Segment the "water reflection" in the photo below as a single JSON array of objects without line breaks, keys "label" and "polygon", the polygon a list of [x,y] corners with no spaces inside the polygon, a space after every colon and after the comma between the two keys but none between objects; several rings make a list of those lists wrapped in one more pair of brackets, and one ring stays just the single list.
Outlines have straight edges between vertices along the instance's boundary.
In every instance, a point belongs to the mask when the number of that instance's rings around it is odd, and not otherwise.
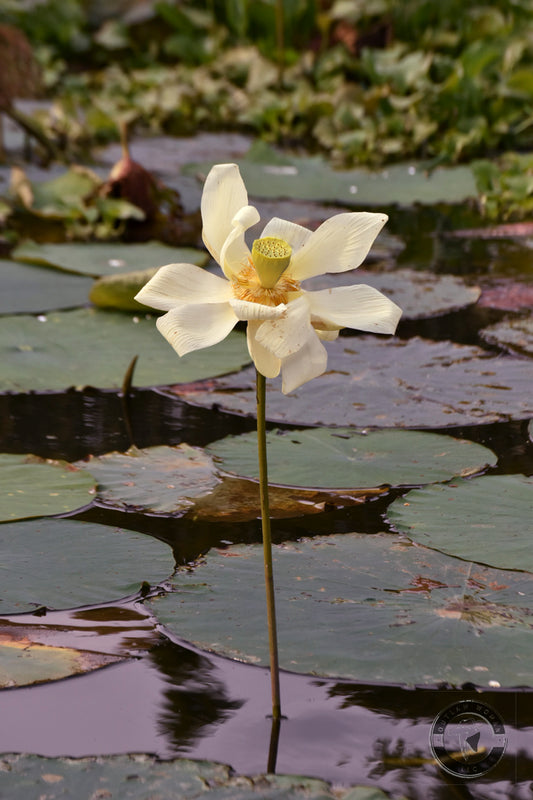
[{"label": "water reflection", "polygon": [[151,652],[151,659],[165,678],[166,686],[158,716],[158,728],[175,754],[182,754],[191,750],[196,742],[203,736],[209,736],[211,728],[224,723],[235,711],[243,706],[245,701],[236,698],[230,699],[227,688],[216,672],[211,661],[206,656],[167,641],[167,643]]}]

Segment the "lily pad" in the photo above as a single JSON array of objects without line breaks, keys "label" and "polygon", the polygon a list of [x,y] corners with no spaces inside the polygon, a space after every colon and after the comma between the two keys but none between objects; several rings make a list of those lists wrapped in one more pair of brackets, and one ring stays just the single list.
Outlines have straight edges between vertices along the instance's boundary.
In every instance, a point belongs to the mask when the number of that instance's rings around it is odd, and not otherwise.
[{"label": "lily pad", "polygon": [[179,796],[180,800],[196,800],[203,797],[214,800],[303,800],[385,800],[389,796],[376,787],[346,787],[333,789],[324,780],[299,776],[269,774],[250,776],[235,775],[229,766],[208,761],[196,761],[180,759],[162,761],[150,755],[142,754],[79,758],[46,758],[35,755],[19,755],[5,754],[0,762],[3,787],[11,800],[27,800],[28,796],[53,797],[46,792],[46,786],[55,798],[85,797],[90,798],[120,797],[124,800],[172,799]]},{"label": "lily pad", "polygon": [[479,306],[508,311],[520,311],[526,309],[533,309],[533,284],[511,280],[502,280],[497,283],[483,289],[479,302]]},{"label": "lily pad", "polygon": [[96,487],[94,479],[87,471],[79,469],[65,462],[45,460],[33,456],[0,454],[0,522],[11,520],[67,513],[91,503],[94,496]]},{"label": "lily pad", "polygon": [[[364,336],[342,338],[328,345],[328,371],[288,396],[281,395],[279,379],[268,382],[266,411],[268,419],[274,422],[289,422],[296,425],[322,425],[360,427],[440,427],[486,423],[512,419],[529,419],[533,412],[533,397],[531,391],[531,363],[511,356],[493,356],[480,348],[444,342],[431,342],[416,338],[405,341]],[[206,385],[176,387],[171,391],[189,402],[208,407],[216,406],[229,412],[255,416],[255,373],[249,369],[238,374],[211,381]]]},{"label": "lily pad", "polygon": [[126,311],[146,311],[147,306],[135,300],[135,296],[140,290],[158,271],[159,267],[146,270],[141,270],[115,275],[106,275],[96,280],[92,286],[89,297],[90,301],[99,308],[111,308]]},{"label": "lily pad", "polygon": [[[393,165],[378,171],[359,169],[336,171],[320,156],[297,157],[285,155],[262,143],[258,143],[250,149],[246,157],[237,161],[250,196],[266,198],[288,198],[325,201],[343,205],[386,206],[394,205],[409,206],[413,204],[459,203],[478,194],[472,170],[467,166],[440,168],[428,172],[423,165],[414,163]],[[187,166],[186,170],[189,174],[201,171],[206,174],[215,161]]]},{"label": "lily pad", "polygon": [[0,550],[2,554],[0,611],[2,615],[33,610],[37,607],[66,608],[103,602],[123,597],[139,590],[142,582],[157,583],[167,578],[172,572],[174,564],[170,548],[154,538],[142,534],[97,524],[67,519],[42,519],[0,525]]},{"label": "lily pad", "polygon": [[207,252],[188,247],[173,248],[156,242],[137,244],[124,244],[119,242],[99,243],[80,243],[72,242],[57,244],[38,244],[30,240],[18,246],[12,253],[12,257],[18,261],[51,267],[69,272],[97,277],[112,275],[174,263],[184,262],[203,265],[207,262],[208,257]]},{"label": "lily pad", "polygon": [[480,287],[467,285],[461,278],[450,275],[437,276],[427,272],[422,272],[410,269],[399,269],[392,272],[373,272],[357,269],[348,272],[318,276],[307,281],[304,288],[316,290],[344,285],[361,284],[369,285],[381,291],[402,308],[402,319],[421,319],[441,315],[464,308],[475,303],[481,295]]},{"label": "lily pad", "polygon": [[92,385],[100,388],[121,387],[125,372],[134,356],[139,355],[134,380],[136,386],[148,386],[195,380],[239,369],[250,361],[243,333],[233,333],[217,346],[179,358],[158,332],[153,319],[148,316],[131,317],[122,313],[92,309],[81,309],[72,311],[51,313],[45,317],[17,316],[6,316],[0,319],[0,391],[53,390]]},{"label": "lily pad", "polygon": [[91,279],[67,274],[59,277],[56,271],[6,260],[0,260],[0,279],[2,283],[2,292],[0,296],[0,314],[29,313],[35,313],[77,307],[87,302],[92,283]]},{"label": "lily pad", "polygon": [[[387,484],[394,486],[418,485],[446,480],[456,475],[470,475],[496,463],[496,455],[486,448],[471,442],[437,434],[409,431],[376,431],[369,433],[359,433],[346,428],[333,429],[317,428],[312,430],[288,431],[273,430],[267,433],[267,446],[269,458],[269,480],[277,484],[312,487],[372,487]],[[221,468],[237,475],[258,478],[257,437],[254,432],[237,436],[229,436],[210,445],[207,449],[220,463]]]},{"label": "lily pad", "polygon": [[98,497],[108,504],[121,508],[136,509],[163,514],[176,514],[194,505],[194,498],[208,493],[219,483],[220,479],[210,457],[201,449],[182,444],[175,447],[160,446],[140,450],[134,447],[125,453],[114,452],[91,458],[86,467],[98,482]]},{"label": "lily pad", "polygon": [[533,320],[530,316],[525,318],[513,319],[500,322],[483,329],[480,334],[484,340],[491,344],[495,344],[510,350],[516,352],[533,356]]},{"label": "lily pad", "polygon": [[117,657],[104,654],[98,654],[73,648],[44,645],[21,639],[12,640],[4,635],[0,635],[0,688],[29,685],[42,682],[56,680],[90,671],[123,660]]},{"label": "lily pad", "polygon": [[[269,507],[271,519],[279,519],[299,517],[322,513],[337,508],[344,508],[362,503],[387,493],[388,488],[383,487],[364,489],[342,489],[344,490],[291,488],[269,485]],[[193,507],[186,512],[186,518],[193,521],[230,522],[240,522],[258,519],[261,517],[259,482],[225,476],[213,491],[196,499]]]},{"label": "lily pad", "polygon": [[448,485],[434,486],[410,492],[404,497],[396,500],[388,509],[388,518],[395,528],[407,534],[412,540],[452,555],[502,568],[533,571],[533,551],[531,547],[531,513],[533,506],[533,479],[520,475],[490,475],[471,480],[460,480]]},{"label": "lily pad", "polygon": [[[457,686],[470,682],[485,685],[495,679],[503,686],[533,684],[533,575],[474,565],[404,541],[394,534],[346,534],[306,540],[274,547],[273,555],[281,667],[293,671],[393,684],[434,685],[444,682]],[[173,634],[190,641],[201,648],[257,664],[268,664],[268,640],[265,623],[262,545],[255,544],[210,551],[196,569],[179,571],[175,579],[175,591],[148,601],[158,619]]]},{"label": "lily pad", "polygon": [[[160,446],[143,449],[132,448],[126,453],[110,453],[79,463],[79,467],[86,467],[98,482],[98,498],[107,505],[128,510],[135,509],[154,514],[171,515],[183,514],[195,521],[242,521],[260,518],[259,485],[251,480],[237,480],[220,474],[208,453],[185,444],[174,447]],[[269,493],[271,515],[274,519],[322,512],[326,504],[345,507],[382,494],[385,490],[376,489],[366,490],[321,491],[299,489],[297,493],[289,489],[272,486]]]}]

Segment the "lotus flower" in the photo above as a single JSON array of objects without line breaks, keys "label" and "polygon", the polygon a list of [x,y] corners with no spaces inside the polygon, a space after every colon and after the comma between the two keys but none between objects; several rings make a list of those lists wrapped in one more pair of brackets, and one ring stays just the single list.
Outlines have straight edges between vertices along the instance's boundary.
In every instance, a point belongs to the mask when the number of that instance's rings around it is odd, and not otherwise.
[{"label": "lotus flower", "polygon": [[135,297],[140,303],[168,312],[156,320],[158,329],[179,355],[216,344],[226,337],[239,321],[247,321],[247,342],[250,355],[258,371],[268,379],[282,373],[282,391],[287,394],[325,371],[327,366],[327,352],[322,342],[334,340],[342,327],[385,334],[393,334],[402,312],[399,307],[374,288],[360,284],[308,292],[304,287],[305,281],[316,275],[352,270],[362,263],[387,218],[384,214],[363,212],[338,214],[328,219],[314,233],[295,223],[276,218],[270,220],[250,250],[245,241],[245,232],[260,220],[258,209],[249,205],[247,191],[236,164],[220,164],[212,168],[205,182],[201,204],[204,244],[222,269],[223,277],[186,263],[164,265]]}]

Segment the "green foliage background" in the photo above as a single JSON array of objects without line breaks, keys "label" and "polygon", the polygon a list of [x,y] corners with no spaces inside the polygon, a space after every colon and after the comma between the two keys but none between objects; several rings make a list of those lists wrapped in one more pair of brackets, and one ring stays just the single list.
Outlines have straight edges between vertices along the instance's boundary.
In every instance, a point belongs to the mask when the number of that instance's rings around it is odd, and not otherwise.
[{"label": "green foliage background", "polygon": [[[0,21],[18,25],[26,32],[44,69],[47,86],[60,103],[54,117],[55,131],[71,144],[82,146],[115,138],[120,118],[141,131],[187,135],[201,129],[243,130],[278,144],[327,152],[338,165],[377,164],[410,158],[423,159],[431,165],[485,158],[509,151],[529,151],[533,142],[533,11],[530,0],[501,0],[466,3],[460,0],[252,0],[37,0],[0,0]],[[486,210],[494,216],[499,213],[500,169],[481,165],[478,177],[487,200]],[[530,196],[529,160],[503,164],[504,172],[528,173],[516,190],[511,179],[511,214]]]}]

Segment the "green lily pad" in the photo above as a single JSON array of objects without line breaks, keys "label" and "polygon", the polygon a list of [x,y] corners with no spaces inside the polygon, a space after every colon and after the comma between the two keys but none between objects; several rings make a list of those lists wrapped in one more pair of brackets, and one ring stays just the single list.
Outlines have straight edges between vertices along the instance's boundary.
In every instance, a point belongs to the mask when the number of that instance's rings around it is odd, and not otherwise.
[{"label": "green lily pad", "polygon": [[450,275],[437,276],[430,273],[407,269],[399,269],[392,272],[381,272],[375,273],[358,269],[347,272],[318,276],[307,281],[304,288],[315,290],[345,285],[360,284],[370,285],[383,293],[402,308],[402,319],[421,319],[441,315],[464,308],[475,303],[481,295],[480,287],[467,285],[461,278]]},{"label": "green lily pad", "polygon": [[[444,342],[429,342],[416,337],[407,341],[365,336],[344,337],[327,344],[328,368],[325,374],[302,386],[288,396],[280,393],[280,379],[268,382],[266,411],[268,420],[299,425],[314,425],[362,427],[409,427],[418,428],[489,423],[508,419],[529,419],[533,412],[533,397],[531,391],[531,363],[523,358],[492,356],[480,348]],[[210,381],[209,386],[175,387],[172,392],[192,403],[208,407],[216,406],[229,412],[255,416],[255,373],[250,369],[238,374]]]},{"label": "green lily pad", "polygon": [[233,333],[217,346],[179,358],[158,332],[153,319],[147,315],[134,317],[117,312],[86,309],[52,313],[43,318],[24,316],[6,316],[0,319],[0,391],[53,390],[91,385],[101,388],[120,387],[129,364],[135,355],[139,356],[134,378],[135,386],[147,386],[192,381],[238,369],[250,361],[243,333]]},{"label": "green lily pad", "polygon": [[142,754],[79,758],[46,758],[35,755],[18,755],[6,754],[1,757],[2,784],[10,800],[27,800],[31,796],[62,798],[122,798],[126,800],[147,800],[151,798],[162,800],[197,800],[204,797],[210,800],[309,800],[387,800],[388,795],[374,787],[346,787],[333,789],[324,780],[299,776],[270,774],[250,776],[235,775],[229,766],[208,761],[196,761],[180,759],[162,761],[150,755]]},{"label": "green lily pad", "polygon": [[135,300],[135,296],[140,290],[158,271],[159,267],[146,270],[141,270],[115,275],[106,275],[96,280],[92,286],[89,297],[90,301],[99,308],[109,308],[126,311],[146,311],[147,306]]},{"label": "green lily pad", "polygon": [[194,505],[194,498],[208,493],[221,481],[210,457],[202,449],[183,444],[175,447],[159,446],[140,450],[133,447],[125,453],[114,452],[91,458],[86,466],[98,482],[98,497],[108,504],[121,508],[136,509],[163,514],[176,514]]},{"label": "green lily pad", "polygon": [[70,608],[83,605],[100,603],[120,598],[137,591],[144,581],[155,584],[167,578],[172,572],[174,564],[170,548],[152,537],[102,525],[67,519],[41,519],[0,525],[0,551],[3,555],[0,567],[1,578],[0,615],[33,610],[38,606],[53,608]]},{"label": "green lily pad", "polygon": [[2,292],[0,296],[0,314],[29,313],[35,313],[74,307],[82,305],[87,302],[92,283],[90,279],[66,274],[59,277],[56,271],[6,260],[0,260],[0,279],[2,283]]},{"label": "green lily pad", "polygon": [[87,672],[123,660],[118,657],[105,654],[99,654],[67,647],[37,644],[27,640],[10,640],[0,634],[0,688],[23,686],[60,679]]},{"label": "green lily pad", "polygon": [[490,344],[494,344],[516,352],[533,356],[533,319],[529,317],[516,319],[505,320],[490,326],[479,332],[482,338]]},{"label": "green lily pad", "polygon": [[93,477],[85,470],[80,469],[65,462],[40,459],[35,456],[0,454],[0,522],[13,520],[67,513],[91,503],[94,496],[96,487]]},{"label": "green lily pad", "polygon": [[[483,686],[496,679],[502,686],[533,684],[533,575],[474,565],[404,541],[394,534],[346,534],[306,540],[274,547],[273,558],[281,668],[293,671],[396,684],[433,685],[443,682],[458,686],[470,681]],[[148,601],[157,618],[173,634],[190,641],[201,648],[257,664],[268,664],[268,638],[266,632],[262,545],[255,544],[210,551],[196,569],[179,571],[175,579],[175,591]]]},{"label": "green lily pad", "polygon": [[[414,163],[393,165],[378,171],[359,169],[336,171],[320,156],[310,156],[300,157],[283,155],[263,143],[259,143],[251,148],[246,157],[237,161],[249,193],[252,197],[305,199],[351,206],[387,206],[394,205],[409,206],[413,204],[459,203],[478,195],[474,177],[471,168],[467,166],[440,168],[428,173],[423,165]],[[201,164],[188,165],[185,171],[190,174],[200,171],[206,174],[215,161]]]},{"label": "green lily pad", "polygon": [[174,263],[184,262],[202,265],[207,262],[208,257],[207,252],[188,247],[173,248],[156,242],[137,244],[124,244],[119,242],[99,243],[86,243],[72,242],[57,244],[38,244],[29,240],[18,246],[12,253],[14,260],[51,267],[69,272],[97,277],[112,275]]},{"label": "green lily pad", "polygon": [[407,534],[412,540],[452,555],[502,568],[533,571],[533,551],[531,547],[531,513],[533,506],[533,479],[520,475],[489,475],[471,481],[461,480],[448,485],[433,486],[411,492],[395,501],[388,509],[388,518],[395,528]]},{"label": "green lily pad", "polygon": [[84,167],[76,166],[47,181],[31,183],[23,171],[17,168],[12,183],[12,188],[17,198],[29,211],[38,216],[50,219],[72,219],[78,216],[83,216],[86,205],[85,201],[99,186],[101,182],[97,175]]},{"label": "green lily pad", "polygon": [[[496,455],[486,448],[471,442],[437,434],[409,431],[376,431],[362,434],[346,428],[333,429],[318,428],[311,430],[289,431],[274,430],[267,433],[267,446],[269,461],[269,481],[278,484],[312,487],[372,487],[387,484],[394,486],[418,485],[446,480],[455,475],[470,475],[496,463]],[[221,468],[236,475],[258,478],[257,436],[254,432],[237,436],[229,436],[210,445],[207,449],[220,463]]]}]

